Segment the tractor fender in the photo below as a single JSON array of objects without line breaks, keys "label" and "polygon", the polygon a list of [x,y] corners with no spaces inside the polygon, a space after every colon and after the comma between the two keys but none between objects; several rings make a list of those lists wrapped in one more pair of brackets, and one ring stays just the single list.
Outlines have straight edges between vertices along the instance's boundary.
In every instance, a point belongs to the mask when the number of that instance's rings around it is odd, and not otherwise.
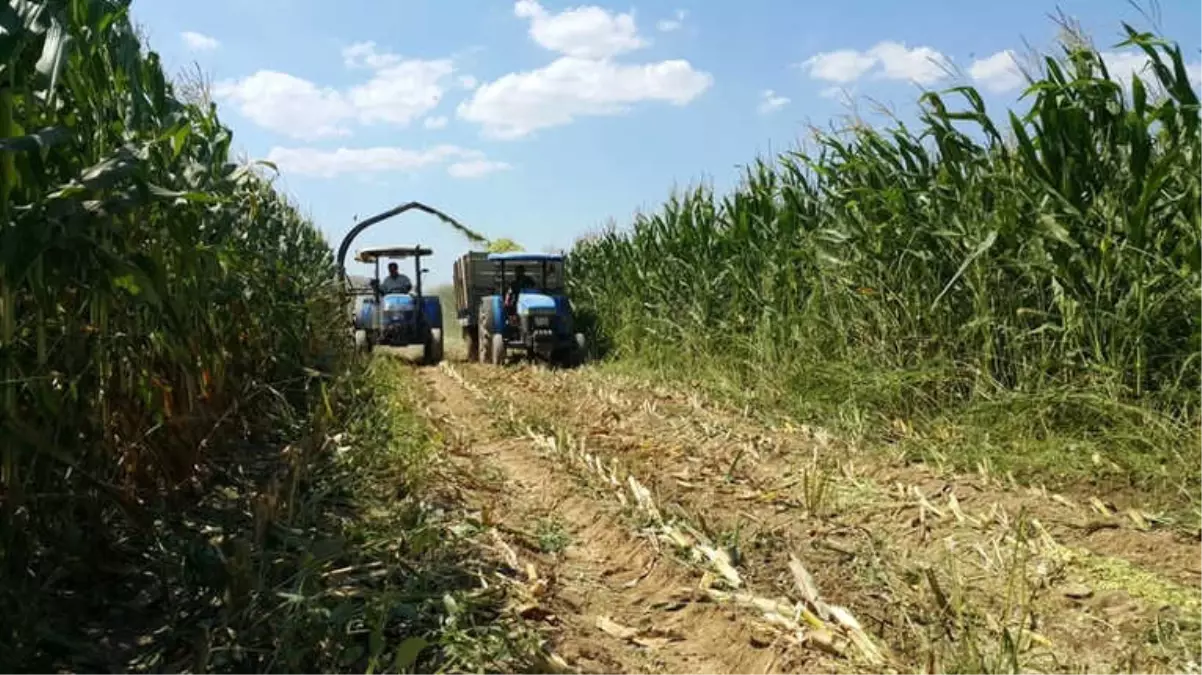
[{"label": "tractor fender", "polygon": [[443,320],[440,299],[437,297],[422,297],[422,311],[427,325],[433,329],[437,329],[441,331],[443,327]]},{"label": "tractor fender", "polygon": [[567,297],[562,295],[556,295],[554,299],[556,310],[556,314],[560,319],[560,332],[562,336],[571,337],[574,332],[574,319],[571,305]]},{"label": "tractor fender", "polygon": [[365,329],[371,329],[372,323],[376,306],[374,300],[368,300],[361,303],[354,324],[356,328]]},{"label": "tractor fender", "polygon": [[487,307],[486,324],[489,334],[503,334],[505,326],[505,315],[503,305],[503,298],[497,294],[483,299]]}]

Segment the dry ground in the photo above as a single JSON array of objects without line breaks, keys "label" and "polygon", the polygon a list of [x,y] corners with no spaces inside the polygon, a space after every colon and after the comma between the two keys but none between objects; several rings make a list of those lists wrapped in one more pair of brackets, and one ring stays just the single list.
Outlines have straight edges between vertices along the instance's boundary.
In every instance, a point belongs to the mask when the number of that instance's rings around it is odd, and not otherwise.
[{"label": "dry ground", "polygon": [[590,367],[567,372],[526,365],[496,367],[464,362],[454,346],[443,366],[418,370],[429,401],[425,413],[447,440],[441,469],[454,478],[454,496],[496,527],[496,553],[526,573],[524,589],[513,598],[522,617],[544,629],[560,667],[591,672],[997,672],[1199,671],[1199,533],[1184,531],[1138,507],[1118,509],[1104,494],[1053,494],[982,471],[968,476],[895,461],[807,427],[768,428],[688,392],[665,389]]}]

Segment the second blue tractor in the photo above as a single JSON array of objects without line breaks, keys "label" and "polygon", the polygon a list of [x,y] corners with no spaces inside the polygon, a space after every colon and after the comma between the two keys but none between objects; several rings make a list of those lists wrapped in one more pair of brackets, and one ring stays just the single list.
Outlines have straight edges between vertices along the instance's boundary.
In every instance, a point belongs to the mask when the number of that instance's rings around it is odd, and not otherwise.
[{"label": "second blue tractor", "polygon": [[[537,358],[559,365],[579,365],[585,360],[587,352],[584,335],[575,331],[572,307],[565,293],[562,255],[524,252],[494,253],[470,252],[461,257],[454,265],[454,283],[459,323],[467,346],[469,360],[478,360],[483,363],[504,364],[510,352],[517,352],[529,359]],[[525,272],[527,285],[516,284],[519,270]]]}]

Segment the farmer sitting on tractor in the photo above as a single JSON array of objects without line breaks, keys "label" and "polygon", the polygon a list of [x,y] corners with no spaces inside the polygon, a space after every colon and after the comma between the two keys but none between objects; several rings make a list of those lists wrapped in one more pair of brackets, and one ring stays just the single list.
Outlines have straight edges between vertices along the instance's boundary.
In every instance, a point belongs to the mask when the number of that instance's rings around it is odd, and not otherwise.
[{"label": "farmer sitting on tractor", "polygon": [[511,311],[516,309],[517,299],[521,291],[537,286],[533,279],[526,275],[524,266],[519,265],[515,267],[514,278],[507,291],[505,298],[505,307]]},{"label": "farmer sitting on tractor", "polygon": [[380,291],[385,294],[390,293],[394,293],[409,294],[412,288],[412,284],[410,280],[406,275],[399,273],[397,262],[390,262],[388,266],[389,275],[380,282]]}]

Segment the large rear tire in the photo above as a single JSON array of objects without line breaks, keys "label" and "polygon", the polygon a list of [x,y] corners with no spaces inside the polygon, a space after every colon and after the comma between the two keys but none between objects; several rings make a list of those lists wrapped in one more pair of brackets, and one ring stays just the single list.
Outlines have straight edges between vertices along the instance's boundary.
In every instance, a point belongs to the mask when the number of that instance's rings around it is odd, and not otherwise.
[{"label": "large rear tire", "polygon": [[491,355],[490,343],[488,339],[488,335],[483,326],[479,326],[477,341],[478,361],[482,364],[486,364],[490,363]]},{"label": "large rear tire", "polygon": [[490,362],[497,365],[504,365],[506,360],[506,348],[503,334],[494,334],[491,336],[490,349]]}]

